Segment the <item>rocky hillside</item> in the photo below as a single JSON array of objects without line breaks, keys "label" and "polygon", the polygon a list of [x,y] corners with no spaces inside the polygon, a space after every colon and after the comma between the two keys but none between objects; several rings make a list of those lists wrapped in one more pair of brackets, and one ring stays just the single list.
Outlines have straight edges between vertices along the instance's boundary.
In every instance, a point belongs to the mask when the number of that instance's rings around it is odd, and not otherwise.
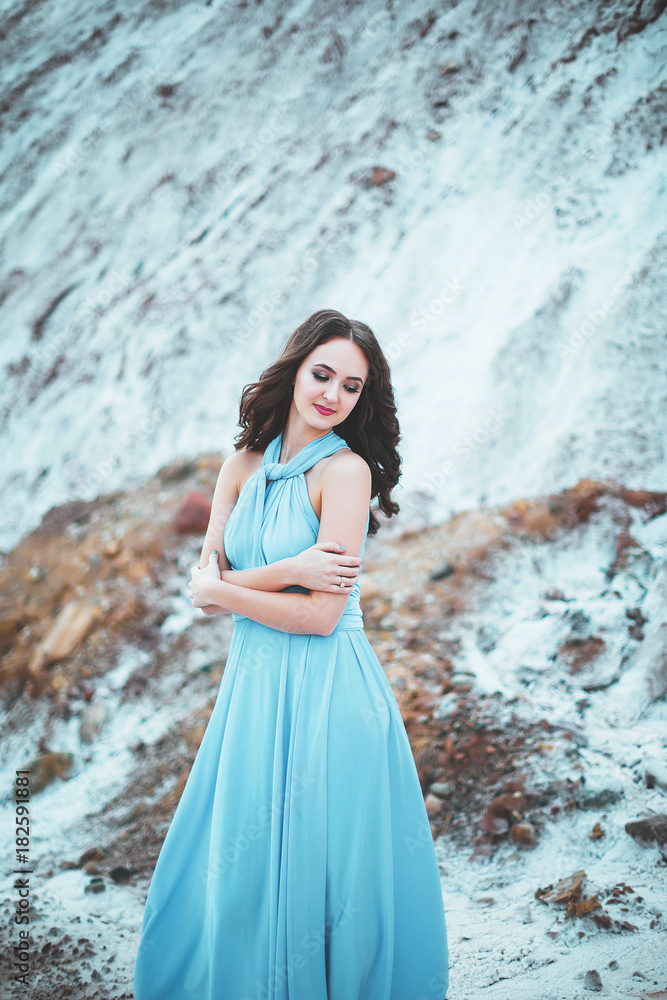
[{"label": "rocky hillside", "polygon": [[[361,582],[365,627],[394,691],[410,738],[440,859],[451,946],[453,997],[473,997],[482,986],[500,985],[490,996],[509,999],[505,979],[512,978],[512,997],[533,997],[532,975],[548,964],[563,989],[575,989],[578,975],[595,970],[611,997],[647,996],[627,990],[636,971],[644,987],[664,976],[664,899],[667,840],[667,665],[664,636],[667,625],[667,493],[629,490],[610,481],[580,481],[567,491],[461,513],[438,527],[369,538]],[[1,692],[0,749],[4,869],[10,871],[14,855],[12,783],[16,768],[32,771],[33,997],[129,997],[142,908],[153,867],[216,699],[231,634],[231,616],[207,617],[191,608],[187,592],[190,566],[198,560],[221,456],[174,462],[134,489],[53,509],[8,557],[0,578]],[[479,964],[479,921],[494,921],[496,899],[515,920],[491,926],[486,961]],[[14,891],[8,884],[2,902],[5,956],[12,955]]]}]

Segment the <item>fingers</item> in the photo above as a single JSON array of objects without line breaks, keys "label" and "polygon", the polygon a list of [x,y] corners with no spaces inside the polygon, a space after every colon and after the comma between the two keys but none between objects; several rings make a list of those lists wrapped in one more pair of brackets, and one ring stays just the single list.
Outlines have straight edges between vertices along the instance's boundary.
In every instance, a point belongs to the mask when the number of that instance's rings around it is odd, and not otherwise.
[{"label": "fingers", "polygon": [[341,591],[353,589],[358,580],[358,574],[347,572],[346,573],[342,568],[341,571],[335,574],[335,575],[331,582],[331,587],[335,590]]},{"label": "fingers", "polygon": [[346,548],[336,541],[328,541],[315,543],[314,548],[327,552],[331,552],[337,555],[336,565],[351,567],[359,567],[363,562],[362,556],[342,555]]}]

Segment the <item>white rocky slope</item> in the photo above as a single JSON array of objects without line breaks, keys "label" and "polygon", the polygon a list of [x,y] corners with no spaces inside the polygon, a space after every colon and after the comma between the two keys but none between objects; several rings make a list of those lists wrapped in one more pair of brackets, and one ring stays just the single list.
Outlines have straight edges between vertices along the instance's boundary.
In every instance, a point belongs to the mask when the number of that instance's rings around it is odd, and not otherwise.
[{"label": "white rocky slope", "polygon": [[[277,353],[293,328],[317,308],[332,307],[371,323],[392,362],[403,432],[405,512],[423,510],[415,490],[432,498],[432,520],[468,505],[559,488],[584,477],[616,476],[628,486],[659,488],[665,481],[665,236],[665,42],[662,3],[432,4],[166,2],[80,3],[68,0],[4,3],[0,44],[0,296],[3,460],[0,470],[0,546],[6,550],[54,503],[116,487],[136,473],[152,472],[175,455],[232,447],[241,388]],[[380,187],[367,182],[374,165],[396,172]]]}]

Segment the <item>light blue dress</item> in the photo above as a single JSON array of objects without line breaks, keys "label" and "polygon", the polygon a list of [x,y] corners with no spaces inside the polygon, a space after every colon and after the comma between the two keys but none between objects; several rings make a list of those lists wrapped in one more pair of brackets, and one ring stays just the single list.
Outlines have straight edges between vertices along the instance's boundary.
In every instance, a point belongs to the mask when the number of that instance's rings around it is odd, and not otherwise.
[{"label": "light blue dress", "polygon": [[[337,627],[330,636],[281,632],[236,613],[228,657],[211,717],[159,855],[147,897],[134,975],[136,1000],[444,1000],[448,984],[448,948],[440,879],[429,823],[408,736],[393,691],[364,632],[357,581]],[[332,429],[285,463],[279,463],[282,432],[267,446],[261,467],[246,481],[224,531],[224,548],[233,569],[251,568],[296,554],[316,542],[320,525],[309,499],[304,472],[321,459],[348,445]]]}]

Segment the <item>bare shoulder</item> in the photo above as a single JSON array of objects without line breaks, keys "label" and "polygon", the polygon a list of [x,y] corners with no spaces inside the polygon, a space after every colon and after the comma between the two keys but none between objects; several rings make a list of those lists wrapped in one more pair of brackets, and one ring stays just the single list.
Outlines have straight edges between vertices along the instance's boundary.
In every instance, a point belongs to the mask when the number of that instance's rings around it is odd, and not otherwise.
[{"label": "bare shoulder", "polygon": [[245,483],[261,464],[263,456],[261,452],[255,451],[245,448],[231,452],[225,460],[225,465],[237,484],[237,491],[239,494]]},{"label": "bare shoulder", "polygon": [[241,452],[233,450],[222,460],[221,473],[224,469],[224,474],[227,478],[232,477],[237,480],[244,466],[244,460]]},{"label": "bare shoulder", "polygon": [[341,449],[332,455],[322,470],[321,484],[330,483],[345,487],[351,486],[366,487],[370,490],[372,479],[371,468],[362,456],[350,449]]},{"label": "bare shoulder", "polygon": [[229,457],[228,455],[228,460],[232,461],[234,467],[241,471],[245,469],[254,469],[262,462],[263,453],[245,448],[243,448],[237,451],[233,451]]}]

